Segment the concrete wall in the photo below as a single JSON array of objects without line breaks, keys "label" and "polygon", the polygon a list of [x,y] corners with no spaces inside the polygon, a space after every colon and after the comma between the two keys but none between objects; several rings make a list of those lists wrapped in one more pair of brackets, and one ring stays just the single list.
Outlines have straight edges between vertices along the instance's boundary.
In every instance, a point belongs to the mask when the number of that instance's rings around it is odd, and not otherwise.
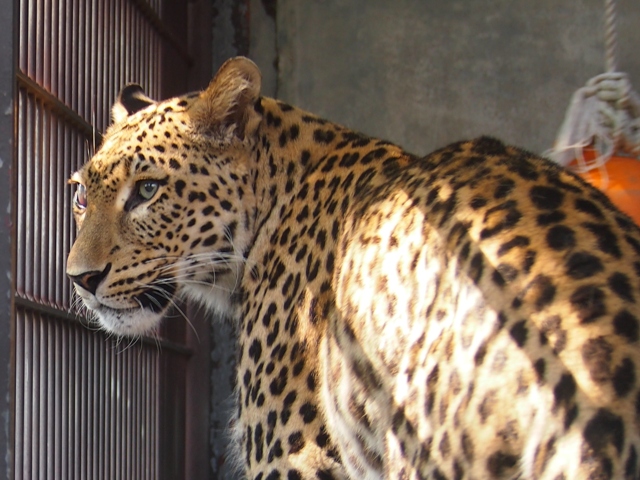
[{"label": "concrete wall", "polygon": [[[539,152],[551,146],[572,93],[591,77],[604,71],[604,0],[278,0],[276,13],[267,14],[276,2],[250,0],[249,54],[261,67],[265,76],[265,92],[366,133],[399,143],[415,153],[425,153],[448,142],[481,134],[490,134]],[[619,69],[628,72],[640,91],[640,56],[634,54],[640,42],[640,4],[637,0],[618,1],[619,36]]]}]

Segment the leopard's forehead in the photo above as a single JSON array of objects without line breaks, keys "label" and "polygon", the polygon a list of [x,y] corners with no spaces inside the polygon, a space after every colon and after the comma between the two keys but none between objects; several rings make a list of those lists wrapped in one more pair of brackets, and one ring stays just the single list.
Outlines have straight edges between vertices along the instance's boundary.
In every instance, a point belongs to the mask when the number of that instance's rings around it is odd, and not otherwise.
[{"label": "leopard's forehead", "polygon": [[103,143],[95,154],[72,179],[88,185],[106,185],[113,183],[112,188],[116,187],[116,181],[136,172],[147,173],[164,170],[162,166],[170,163],[172,159],[178,161],[184,140],[189,131],[188,112],[198,94],[189,94],[153,104],[127,117],[121,122],[111,125],[104,136]]}]

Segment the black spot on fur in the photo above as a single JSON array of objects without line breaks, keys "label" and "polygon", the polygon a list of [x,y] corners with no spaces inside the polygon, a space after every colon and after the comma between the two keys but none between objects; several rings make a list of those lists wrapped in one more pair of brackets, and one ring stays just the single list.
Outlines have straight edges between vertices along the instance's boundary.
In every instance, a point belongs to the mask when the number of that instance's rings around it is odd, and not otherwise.
[{"label": "black spot on fur", "polygon": [[487,156],[491,155],[502,156],[507,153],[506,147],[503,142],[495,138],[486,136],[483,136],[476,139],[472,142],[472,151],[477,154],[483,156]]},{"label": "black spot on fur", "polygon": [[537,310],[540,310],[551,303],[555,297],[556,289],[550,278],[544,275],[537,275],[528,286],[527,289],[530,289],[535,297],[535,305]]},{"label": "black spot on fur", "polygon": [[639,333],[640,329],[639,323],[637,317],[636,317],[626,310],[621,310],[614,318],[613,323],[616,334],[625,337],[630,342],[636,342],[640,337]]},{"label": "black spot on fur", "polygon": [[587,252],[576,252],[570,256],[566,263],[567,274],[574,279],[582,279],[590,277],[603,271],[604,267],[601,260],[597,257]]},{"label": "black spot on fur", "polygon": [[602,289],[594,285],[584,285],[577,288],[571,296],[570,299],[571,304],[577,309],[579,317],[582,323],[589,323],[594,321],[602,316],[606,313],[605,294]]},{"label": "black spot on fur", "polygon": [[472,258],[470,263],[469,274],[470,278],[477,284],[481,280],[484,268],[484,264],[483,255],[480,251],[479,253],[474,254]]},{"label": "black spot on fur", "polygon": [[487,205],[487,201],[485,198],[481,197],[475,197],[471,200],[470,205],[472,209],[477,210]]},{"label": "black spot on fur", "polygon": [[507,264],[499,264],[496,268],[492,276],[493,281],[500,287],[510,283],[516,278],[518,274],[518,270],[512,266]]},{"label": "black spot on fur", "polygon": [[554,211],[542,213],[538,215],[536,221],[539,226],[546,226],[564,221],[566,218],[566,214],[561,211],[558,210]]},{"label": "black spot on fur", "polygon": [[519,347],[523,347],[527,340],[528,334],[528,329],[526,325],[526,320],[522,320],[517,322],[511,327],[510,332],[511,336]]},{"label": "black spot on fur", "polygon": [[609,342],[604,337],[600,337],[587,340],[582,347],[582,357],[593,381],[597,383],[602,383],[608,381],[611,377],[611,360],[613,348]]},{"label": "black spot on fur", "polygon": [[556,188],[536,185],[530,190],[530,198],[533,204],[538,208],[544,210],[554,210],[560,207],[564,199],[564,195],[563,192]]},{"label": "black spot on fur", "polygon": [[333,131],[329,130],[316,129],[313,134],[314,141],[324,144],[328,144],[332,142],[335,138],[335,134]]},{"label": "black spot on fur", "polygon": [[513,190],[515,186],[515,182],[512,179],[506,178],[500,181],[494,192],[494,199],[501,199],[507,197]]},{"label": "black spot on fur", "polygon": [[281,480],[281,475],[279,471],[275,469],[273,469],[265,479],[266,480]]},{"label": "black spot on fur", "polygon": [[534,364],[534,368],[536,372],[539,383],[540,382],[544,381],[545,377],[546,369],[546,361],[545,359],[541,357]]},{"label": "black spot on fur", "polygon": [[522,217],[522,213],[517,209],[513,201],[508,201],[500,205],[492,208],[488,210],[485,217],[485,221],[490,221],[489,219],[501,214],[501,218],[497,221],[493,221],[494,225],[490,227],[483,228],[480,233],[480,238],[485,239],[489,238],[499,233],[516,225]]},{"label": "black spot on fur", "polygon": [[256,462],[261,462],[264,455],[264,431],[261,423],[258,423],[255,428],[254,437],[254,443],[256,448],[255,455]]},{"label": "black spot on fur", "polygon": [[597,219],[603,219],[604,216],[601,210],[596,204],[589,200],[585,199],[579,199],[575,201],[575,206],[577,210],[588,214]]},{"label": "black spot on fur", "polygon": [[282,394],[286,386],[288,378],[288,367],[283,367],[276,378],[274,378],[270,384],[270,391],[274,396],[278,396]]},{"label": "black spot on fur", "polygon": [[608,280],[609,286],[613,292],[617,294],[620,298],[628,302],[634,302],[634,297],[632,291],[632,287],[628,276],[620,272],[616,272],[611,275]]},{"label": "black spot on fur", "polygon": [[636,377],[635,366],[633,362],[630,358],[625,358],[619,366],[615,370],[613,374],[612,382],[617,395],[620,397],[624,397],[632,390],[635,385]]},{"label": "black spot on fur", "polygon": [[573,401],[575,395],[577,390],[577,385],[573,376],[569,373],[564,373],[554,388],[554,408],[561,407],[568,408]]},{"label": "black spot on fur", "polygon": [[523,236],[519,235],[504,243],[499,247],[498,252],[498,256],[502,256],[506,254],[514,248],[525,247],[529,246],[530,242],[530,238]]},{"label": "black spot on fur", "polygon": [[624,430],[624,424],[621,418],[608,410],[601,408],[589,421],[584,429],[583,436],[596,455],[603,453],[608,444],[613,444],[620,455],[624,442],[625,431]]},{"label": "black spot on fur", "polygon": [[311,403],[307,402],[301,406],[299,412],[302,418],[304,423],[307,424],[311,423],[317,416],[317,407]]},{"label": "black spot on fur", "polygon": [[[287,480],[302,480],[302,476],[300,472],[297,470],[293,469],[288,471],[287,476]],[[296,453],[298,450],[295,452],[291,452],[290,450],[290,453]]]},{"label": "black spot on fur", "polygon": [[618,243],[618,238],[606,224],[584,223],[583,226],[591,232],[597,238],[598,249],[615,257],[616,258],[621,258],[621,253]]},{"label": "black spot on fur", "polygon": [[625,474],[627,478],[637,478],[638,457],[637,452],[633,444],[630,448],[630,450],[627,461],[625,465]]},{"label": "black spot on fur", "polygon": [[555,225],[548,230],[546,238],[548,246],[555,250],[562,250],[574,247],[576,243],[575,240],[575,234],[574,230],[564,225]]},{"label": "black spot on fur", "polygon": [[186,184],[185,182],[181,180],[177,180],[175,183],[175,190],[177,194],[181,199],[182,197],[183,193],[185,186],[186,188]]},{"label": "black spot on fur", "polygon": [[289,435],[288,439],[289,449],[289,454],[293,454],[299,452],[304,447],[305,443],[303,435],[301,431],[297,431]]},{"label": "black spot on fur", "polygon": [[496,452],[489,457],[487,461],[487,469],[493,478],[503,478],[508,476],[509,471],[517,465],[518,456],[502,452]]},{"label": "black spot on fur", "polygon": [[625,234],[625,239],[629,245],[633,248],[636,254],[640,256],[640,242],[636,239],[633,237],[627,234],[626,236]]}]

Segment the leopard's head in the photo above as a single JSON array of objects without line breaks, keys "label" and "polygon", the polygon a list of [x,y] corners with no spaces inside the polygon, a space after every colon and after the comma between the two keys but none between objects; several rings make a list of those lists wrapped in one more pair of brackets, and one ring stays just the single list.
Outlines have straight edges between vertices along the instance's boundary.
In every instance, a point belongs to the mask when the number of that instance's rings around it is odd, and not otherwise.
[{"label": "leopard's head", "polygon": [[99,150],[69,181],[77,186],[72,208],[78,229],[78,236],[68,256],[67,273],[74,283],[76,292],[106,330],[122,335],[138,335],[153,329],[178,297],[185,294],[207,299],[210,306],[226,313],[230,305],[230,299],[244,268],[244,254],[252,239],[252,209],[256,208],[252,188],[252,134],[260,120],[254,106],[259,97],[260,74],[255,64],[243,57],[226,62],[205,91],[160,102],[150,100],[138,85],[129,85],[122,90],[112,110],[113,121]]}]

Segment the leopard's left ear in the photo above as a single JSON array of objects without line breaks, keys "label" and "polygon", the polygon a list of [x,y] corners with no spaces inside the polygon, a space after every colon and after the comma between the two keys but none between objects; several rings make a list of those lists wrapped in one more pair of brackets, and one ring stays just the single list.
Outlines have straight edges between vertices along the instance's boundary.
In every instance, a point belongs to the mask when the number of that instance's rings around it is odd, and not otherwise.
[{"label": "leopard's left ear", "polygon": [[256,114],[254,107],[259,98],[261,85],[261,72],[254,62],[244,57],[237,57],[228,60],[223,64],[205,91],[203,91],[191,110],[193,125],[198,132],[210,136],[220,141],[230,141],[234,136],[240,139],[244,138],[251,120]]},{"label": "leopard's left ear", "polygon": [[112,119],[115,124],[119,123],[131,115],[151,105],[156,104],[153,100],[147,97],[142,87],[137,84],[128,84],[120,92],[116,102],[112,107]]}]

